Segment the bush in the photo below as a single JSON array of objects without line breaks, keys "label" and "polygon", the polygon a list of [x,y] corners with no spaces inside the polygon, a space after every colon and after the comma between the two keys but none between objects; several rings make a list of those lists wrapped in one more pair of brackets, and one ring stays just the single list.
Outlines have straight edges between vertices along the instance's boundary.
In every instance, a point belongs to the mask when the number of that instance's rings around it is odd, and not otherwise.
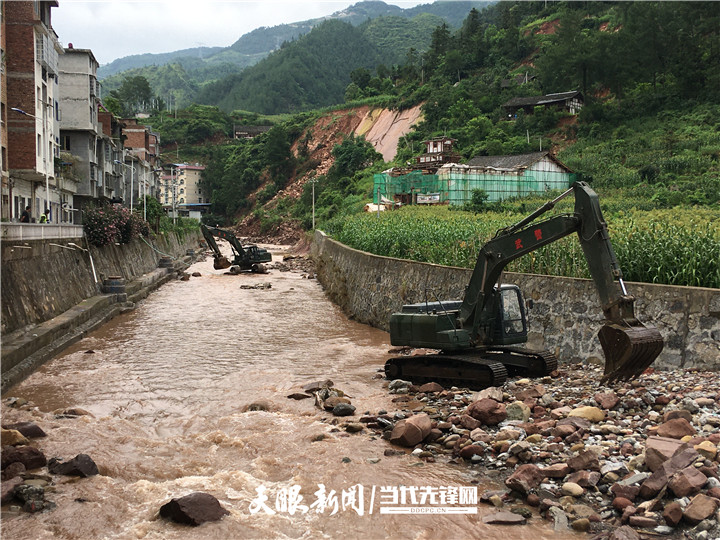
[{"label": "bush", "polygon": [[90,206],[84,209],[83,216],[84,232],[91,244],[99,247],[116,243],[126,244],[144,232],[149,232],[147,225],[139,215],[132,213],[126,208],[119,205],[104,205],[100,206]]}]

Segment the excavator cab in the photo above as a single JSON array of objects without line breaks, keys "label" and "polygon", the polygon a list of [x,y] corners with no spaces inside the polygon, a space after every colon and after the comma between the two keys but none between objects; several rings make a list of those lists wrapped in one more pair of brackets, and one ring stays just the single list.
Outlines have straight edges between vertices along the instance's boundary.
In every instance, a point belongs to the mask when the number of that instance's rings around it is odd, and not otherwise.
[{"label": "excavator cab", "polygon": [[498,323],[495,327],[495,334],[494,343],[504,345],[523,343],[527,342],[527,325],[525,309],[522,293],[518,287],[514,285],[501,285],[498,290],[499,301],[498,310]]}]

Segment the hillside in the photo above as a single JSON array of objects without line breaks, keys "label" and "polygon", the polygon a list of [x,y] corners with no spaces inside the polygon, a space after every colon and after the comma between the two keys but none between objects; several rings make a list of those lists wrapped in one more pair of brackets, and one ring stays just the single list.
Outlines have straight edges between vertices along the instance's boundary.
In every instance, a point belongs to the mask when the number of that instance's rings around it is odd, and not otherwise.
[{"label": "hillside", "polygon": [[[143,75],[149,80],[156,94],[166,100],[168,94],[173,93],[176,87],[164,80],[162,67],[171,64],[179,66],[186,74],[186,85],[198,87],[209,81],[221,79],[233,73],[238,73],[248,66],[254,65],[287,42],[291,42],[308,33],[316,26],[327,20],[337,20],[356,26],[363,24],[381,17],[398,17],[402,19],[411,19],[424,14],[432,16],[433,25],[438,25],[440,18],[453,27],[457,26],[473,7],[480,8],[491,3],[482,1],[440,2],[404,9],[378,1],[364,1],[321,18],[274,26],[258,28],[242,36],[229,47],[202,47],[186,49],[169,53],[134,55],[118,59],[99,68],[98,77],[102,80],[106,93],[117,89],[126,75]],[[420,51],[428,44],[416,36],[424,36],[425,32],[419,32],[408,43]],[[175,97],[182,107],[190,104],[195,96],[181,92]]]},{"label": "hillside", "polygon": [[[452,137],[463,160],[482,155],[505,155],[550,150],[602,195],[604,207],[619,213],[631,208],[647,211],[695,206],[716,208],[720,201],[720,92],[718,60],[720,17],[712,4],[650,2],[621,4],[505,2],[480,12],[472,11],[456,32],[443,25],[431,30],[427,52],[410,56],[399,65],[356,68],[350,71],[344,104],[271,118],[237,110],[230,115],[213,106],[194,106],[172,118],[150,118],[165,143],[180,143],[188,160],[205,163],[212,204],[212,221],[229,224],[250,220],[264,232],[283,227],[310,228],[315,191],[315,217],[320,226],[345,221],[371,200],[374,174],[417,157],[423,140],[441,136]],[[356,54],[357,61],[366,62],[374,51],[362,32],[371,24],[354,27],[338,21],[328,21],[247,71],[256,86],[228,85],[226,95],[241,87],[244,94],[277,99],[282,106],[311,106],[296,97],[318,99],[329,89],[325,74],[347,76],[350,66],[321,61],[327,57]],[[510,117],[502,105],[512,98],[567,90],[581,88],[585,104],[578,115],[542,107]],[[269,132],[249,140],[227,140],[233,123],[273,125]],[[394,119],[412,111],[418,118],[388,138],[398,142],[394,160],[392,148],[382,148],[383,134],[392,133]],[[504,201],[497,211],[525,212],[527,201]]]},{"label": "hillside", "polygon": [[267,114],[298,111],[329,106],[343,102],[346,89],[351,80],[351,72],[361,67],[370,72],[379,64],[391,64],[403,61],[411,47],[429,45],[429,36],[438,20],[431,16],[422,15],[410,20],[394,17],[376,19],[358,27],[335,20],[328,20],[294,42],[287,44],[255,66],[250,67],[240,73],[206,85],[198,92],[196,100],[200,103],[218,106],[225,111],[246,110]]}]

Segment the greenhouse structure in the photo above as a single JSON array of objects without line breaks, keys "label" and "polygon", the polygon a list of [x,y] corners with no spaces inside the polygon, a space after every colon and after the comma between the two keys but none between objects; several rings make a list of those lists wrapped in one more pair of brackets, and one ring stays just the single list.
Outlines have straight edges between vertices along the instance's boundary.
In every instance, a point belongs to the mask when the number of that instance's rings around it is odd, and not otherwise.
[{"label": "greenhouse structure", "polygon": [[424,174],[418,169],[405,174],[398,174],[392,170],[374,175],[374,191],[373,198],[375,203],[389,201],[405,204],[444,204],[461,205],[470,201],[475,190],[483,190],[491,202],[550,191],[567,189],[575,180],[575,173],[548,152],[539,152],[529,154],[506,156],[480,156],[469,160],[466,164],[450,163],[438,168],[434,174]]}]

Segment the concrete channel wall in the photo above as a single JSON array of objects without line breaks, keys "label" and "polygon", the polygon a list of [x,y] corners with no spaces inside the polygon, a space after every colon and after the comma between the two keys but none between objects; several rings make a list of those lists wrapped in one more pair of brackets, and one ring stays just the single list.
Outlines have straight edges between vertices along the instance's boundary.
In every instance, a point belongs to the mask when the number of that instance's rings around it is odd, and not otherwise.
[{"label": "concrete channel wall", "polygon": [[[390,314],[400,309],[403,304],[434,300],[461,299],[471,276],[471,270],[382,257],[348,248],[318,231],[315,235],[312,251],[317,267],[317,275],[331,299],[355,320],[387,330]],[[502,283],[515,283],[523,291],[528,309],[529,347],[554,351],[560,362],[578,362],[605,363],[597,335],[603,320],[596,291],[591,280],[513,273],[503,273]],[[636,315],[641,322],[656,326],[665,339],[665,348],[654,365],[661,368],[691,368],[720,370],[720,289],[681,287],[627,282],[628,292],[636,297]]]},{"label": "concrete channel wall", "polygon": [[[20,381],[45,361],[90,331],[146,296],[150,291],[176,276],[176,270],[182,270],[193,258],[187,253],[197,251],[201,244],[201,234],[194,233],[161,235],[152,240],[136,239],[128,244],[98,247],[88,246],[84,239],[6,240],[2,243],[1,291],[2,305],[2,391]],[[112,293],[105,294],[103,286],[104,281],[114,285]],[[125,293],[117,291],[117,284],[125,286]]]}]

